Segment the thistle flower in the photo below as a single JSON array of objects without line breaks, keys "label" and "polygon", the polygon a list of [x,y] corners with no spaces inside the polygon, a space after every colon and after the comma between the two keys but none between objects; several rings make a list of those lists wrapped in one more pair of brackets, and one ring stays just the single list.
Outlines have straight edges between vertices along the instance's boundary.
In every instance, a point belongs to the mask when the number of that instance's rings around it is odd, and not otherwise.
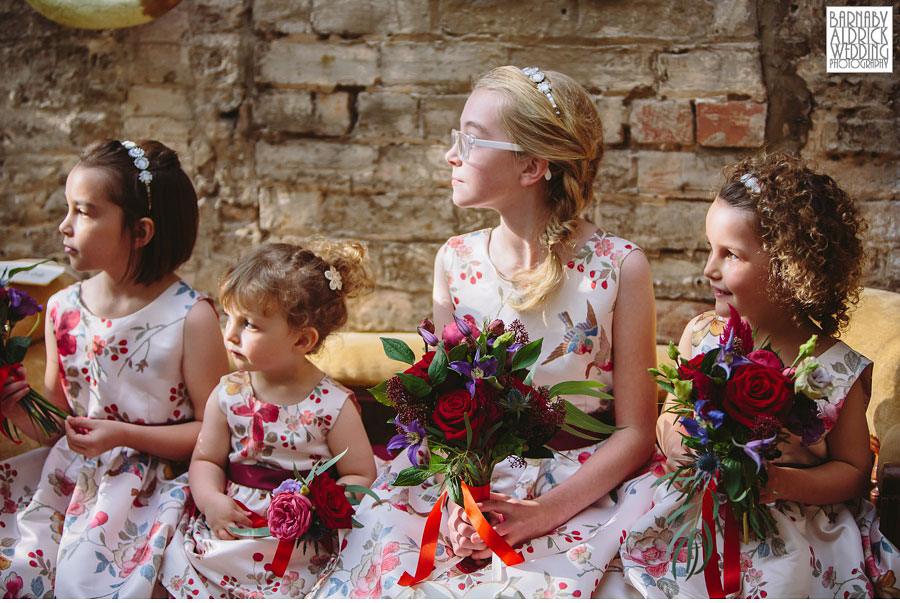
[{"label": "thistle flower", "polygon": [[712,474],[718,471],[719,463],[717,458],[713,452],[707,452],[699,457],[696,462],[697,469],[703,472]]}]

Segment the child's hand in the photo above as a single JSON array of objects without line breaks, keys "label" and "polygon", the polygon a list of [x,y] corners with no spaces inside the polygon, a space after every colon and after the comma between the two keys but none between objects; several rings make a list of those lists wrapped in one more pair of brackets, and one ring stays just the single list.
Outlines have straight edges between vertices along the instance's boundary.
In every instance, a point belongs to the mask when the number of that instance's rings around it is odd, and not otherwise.
[{"label": "child's hand", "polygon": [[447,524],[449,532],[449,538],[455,554],[462,557],[466,557],[475,552],[483,550],[487,547],[486,543],[480,537],[466,515],[463,508],[451,502],[449,505],[450,511]]},{"label": "child's hand", "polygon": [[785,499],[783,482],[784,472],[783,468],[770,462],[766,468],[768,479],[766,485],[760,488],[760,503],[765,504],[772,503],[779,499]]},{"label": "child's hand", "polygon": [[125,445],[123,431],[124,425],[119,421],[100,419],[94,419],[78,416],[68,416],[65,422],[65,430],[69,448],[73,451],[88,457],[95,457],[117,446]]},{"label": "child's hand", "polygon": [[8,411],[30,391],[30,387],[26,379],[26,372],[24,366],[20,366],[9,372],[0,392],[0,408],[4,415],[9,415]]},{"label": "child's hand", "polygon": [[218,538],[222,540],[233,540],[237,538],[229,529],[242,526],[251,527],[252,523],[249,517],[249,513],[243,509],[231,498],[224,494],[220,493],[207,500],[202,511],[205,515],[207,524]]}]

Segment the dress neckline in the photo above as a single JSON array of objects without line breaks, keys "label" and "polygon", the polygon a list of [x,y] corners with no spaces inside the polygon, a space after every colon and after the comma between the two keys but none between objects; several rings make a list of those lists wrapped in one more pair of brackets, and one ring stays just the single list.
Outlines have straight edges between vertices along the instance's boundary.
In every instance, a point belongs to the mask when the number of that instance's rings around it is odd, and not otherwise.
[{"label": "dress neckline", "polygon": [[[512,279],[501,272],[495,264],[490,253],[490,244],[493,232],[498,227],[489,227],[484,229],[487,235],[484,245],[485,245],[484,253],[488,263],[494,272],[501,280],[511,284]],[[602,241],[608,233],[598,226],[572,256],[574,258],[578,257],[586,248],[590,249],[592,241]]]},{"label": "dress neckline", "polygon": [[168,293],[174,286],[183,284],[183,280],[179,279],[175,281],[152,300],[143,306],[128,314],[114,318],[105,318],[93,312],[87,307],[82,298],[82,285],[84,281],[80,281],[76,283],[77,287],[76,295],[78,307],[85,313],[98,320],[106,322],[112,322],[125,320],[140,314]]}]

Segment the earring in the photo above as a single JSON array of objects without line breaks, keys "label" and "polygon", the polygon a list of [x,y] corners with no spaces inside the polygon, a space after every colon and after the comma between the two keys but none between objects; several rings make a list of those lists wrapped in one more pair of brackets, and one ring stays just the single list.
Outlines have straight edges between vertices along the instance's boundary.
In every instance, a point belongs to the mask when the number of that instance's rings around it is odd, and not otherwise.
[{"label": "earring", "polygon": [[546,181],[550,181],[552,178],[551,172],[549,168],[544,172],[544,178]]}]

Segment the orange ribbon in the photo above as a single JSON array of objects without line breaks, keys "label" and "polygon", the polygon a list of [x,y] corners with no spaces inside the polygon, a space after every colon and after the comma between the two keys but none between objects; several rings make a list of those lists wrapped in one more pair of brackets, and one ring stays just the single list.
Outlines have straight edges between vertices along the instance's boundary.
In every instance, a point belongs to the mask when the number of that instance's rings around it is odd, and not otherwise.
[{"label": "orange ribbon", "polygon": [[[434,561],[443,505],[447,495],[446,491],[441,495],[428,515],[422,537],[422,543],[415,576],[405,571],[398,582],[402,586],[410,586],[425,580],[435,568]],[[524,558],[511,547],[493,528],[478,508],[476,498],[465,483],[461,482],[465,512],[478,533],[492,551],[497,554],[506,565],[513,565],[523,562]],[[489,485],[475,488],[475,493],[480,501],[489,498]]]},{"label": "orange ribbon", "polygon": [[719,571],[719,557],[715,533],[716,529],[713,500],[715,493],[715,486],[711,482],[704,492],[702,502],[702,520],[710,535],[712,550],[707,564],[704,570],[704,578],[710,598],[722,599],[739,590],[741,581],[739,561],[740,555],[740,545],[738,525],[733,515],[730,503],[724,502],[724,532],[723,536],[724,544],[724,588],[722,581],[723,576]]}]

